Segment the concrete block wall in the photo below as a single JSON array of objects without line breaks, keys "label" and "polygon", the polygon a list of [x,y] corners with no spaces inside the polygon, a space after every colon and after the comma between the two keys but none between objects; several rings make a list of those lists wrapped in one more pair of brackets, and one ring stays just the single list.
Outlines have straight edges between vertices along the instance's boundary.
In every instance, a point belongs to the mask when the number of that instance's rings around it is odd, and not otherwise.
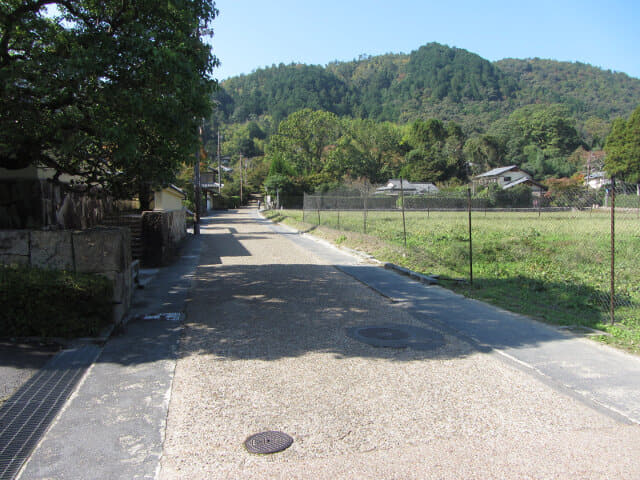
[{"label": "concrete block wall", "polygon": [[13,265],[21,265],[103,275],[113,281],[114,293],[113,300],[114,306],[113,317],[114,323],[120,323],[130,307],[133,290],[131,266],[130,233],[128,228],[110,227],[99,227],[81,231],[63,230],[50,231],[34,230],[0,230],[0,264]]},{"label": "concrete block wall", "polygon": [[154,267],[166,265],[171,262],[176,255],[182,241],[186,236],[186,213],[183,209],[173,211],[147,211],[142,213],[142,236],[144,247],[142,262],[143,266]]}]

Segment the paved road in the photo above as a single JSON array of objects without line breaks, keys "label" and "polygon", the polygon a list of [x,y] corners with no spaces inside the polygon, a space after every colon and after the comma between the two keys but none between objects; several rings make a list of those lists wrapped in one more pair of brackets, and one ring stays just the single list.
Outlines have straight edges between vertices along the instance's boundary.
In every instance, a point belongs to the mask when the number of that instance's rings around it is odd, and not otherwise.
[{"label": "paved road", "polygon": [[[134,314],[184,312],[185,326],[166,317],[148,317],[131,322],[125,332],[111,339],[23,470],[20,479],[159,478],[163,479],[268,478],[341,479],[484,478],[640,478],[640,428],[637,424],[638,359],[565,335],[532,321],[460,297],[437,287],[428,287],[258,218],[251,209],[211,216],[176,265],[161,272],[136,298]],[[406,348],[376,348],[349,336],[354,329],[393,324],[443,342]],[[247,436],[266,430],[281,430],[291,435],[295,441],[288,450],[272,456],[249,455],[242,444]]]},{"label": "paved road", "polygon": [[[203,230],[203,248],[176,367],[160,478],[639,478],[640,427],[549,374],[517,360],[516,349],[531,353],[539,345],[551,356],[575,340],[527,320],[464,299],[439,289],[420,285],[322,245],[255,219],[249,211],[219,215]],[[439,348],[412,349],[376,348],[349,337],[349,328],[391,324],[424,329],[445,341]],[[266,430],[281,430],[296,440],[287,451],[268,457],[247,454],[242,443],[249,435]],[[498,337],[499,324],[508,320],[511,334]],[[495,333],[488,338],[482,337],[482,321]],[[502,355],[487,347],[492,337]],[[536,334],[526,342],[518,330]]]}]

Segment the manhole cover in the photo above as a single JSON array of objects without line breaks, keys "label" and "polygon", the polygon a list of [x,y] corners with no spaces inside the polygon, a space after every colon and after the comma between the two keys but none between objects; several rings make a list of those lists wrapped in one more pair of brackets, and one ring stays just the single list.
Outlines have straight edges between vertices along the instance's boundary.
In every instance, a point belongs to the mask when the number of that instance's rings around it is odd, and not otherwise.
[{"label": "manhole cover", "polygon": [[373,325],[348,328],[347,333],[349,337],[375,347],[402,348],[410,347],[414,349],[427,350],[435,349],[444,345],[445,341],[444,336],[440,333],[430,329],[405,325],[393,324],[391,325]]},{"label": "manhole cover", "polygon": [[372,339],[383,340],[403,340],[409,338],[409,334],[402,330],[396,328],[380,327],[367,327],[359,329],[358,334],[361,336]]},{"label": "manhole cover", "polygon": [[250,453],[261,454],[268,454],[280,452],[288,448],[293,442],[293,438],[283,432],[275,431],[266,431],[248,437],[244,443],[246,448]]}]

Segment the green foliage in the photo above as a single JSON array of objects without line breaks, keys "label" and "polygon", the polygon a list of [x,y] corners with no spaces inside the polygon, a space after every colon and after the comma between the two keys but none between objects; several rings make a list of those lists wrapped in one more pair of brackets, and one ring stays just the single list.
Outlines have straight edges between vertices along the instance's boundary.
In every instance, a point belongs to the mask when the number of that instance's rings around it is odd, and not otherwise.
[{"label": "green foliage", "polygon": [[276,173],[268,176],[265,180],[264,185],[266,192],[273,194],[280,192],[284,194],[287,193],[294,193],[297,189],[292,179],[288,176]]},{"label": "green foliage", "polygon": [[112,283],[106,278],[98,275],[80,274],[63,271],[21,267],[12,267],[0,266],[0,331],[9,336],[75,337],[82,336],[94,336],[112,320]]},{"label": "green foliage", "polygon": [[219,101],[231,122],[244,122],[253,115],[262,115],[268,112],[278,122],[293,113],[305,108],[316,110],[323,110],[337,114],[346,114],[349,110],[346,106],[349,96],[348,87],[338,78],[321,67],[296,64],[287,65],[281,64],[270,68],[260,69],[251,74],[232,78],[225,82],[224,91],[215,95],[215,100]]},{"label": "green foliage", "polygon": [[337,114],[380,121],[405,122],[417,119],[437,118],[461,124],[468,132],[485,133],[490,124],[525,105],[561,103],[568,108],[579,132],[583,133],[590,147],[595,148],[603,142],[610,120],[630,113],[640,101],[640,81],[621,73],[614,73],[584,64],[535,59],[519,60],[510,59],[492,63],[468,51],[431,43],[407,55],[389,54],[373,57],[365,56],[349,62],[333,62],[326,67],[298,65],[281,65],[259,70],[251,74],[226,80],[216,95],[226,122],[235,123],[269,114],[280,121],[290,114],[304,108],[320,109]]},{"label": "green foliage", "polygon": [[[608,71],[579,62],[571,63],[536,58],[523,60],[515,59],[506,59],[495,62],[496,67],[516,80],[520,88],[517,94],[519,105],[538,103],[561,103],[568,107],[579,128],[593,128],[595,118],[609,122],[613,119],[630,113],[640,101],[640,81],[623,73]],[[601,125],[596,128],[602,142],[606,134],[606,128]]]},{"label": "green foliage", "polygon": [[465,50],[445,46],[434,43],[430,43],[411,53],[407,66],[407,73],[412,82],[401,83],[399,89],[411,93],[416,90],[423,91],[425,95],[435,100],[442,100],[447,98],[457,103],[463,99],[495,101],[511,97],[516,89],[516,82],[504,74],[488,61]]},{"label": "green foliage", "polygon": [[466,163],[463,153],[465,137],[460,126],[452,122],[445,125],[437,119],[431,119],[426,121],[419,120],[412,123],[409,127],[405,141],[411,148],[405,158],[405,164],[401,171],[401,175],[411,181],[420,182],[441,182],[453,179],[463,180],[467,178]]},{"label": "green foliage", "polygon": [[531,188],[525,185],[517,185],[508,189],[502,189],[497,183],[488,184],[487,188],[477,191],[475,198],[480,199],[486,208],[531,208],[533,204],[533,198]]},{"label": "green foliage", "polygon": [[[134,2],[81,0],[72,2],[7,0],[0,7],[0,146],[0,167],[17,168],[33,163],[51,167],[57,172],[79,176],[84,184],[99,183],[116,196],[127,196],[173,180],[177,166],[195,150],[198,118],[209,115],[212,107],[210,95],[216,83],[208,77],[218,63],[210,48],[195,33],[198,28],[206,28],[218,13],[211,0],[198,0],[191,2]],[[45,14],[45,5],[57,7],[58,15],[54,18]]]},{"label": "green foliage", "polygon": [[612,127],[611,132],[606,141],[605,148],[607,155],[605,162],[605,168],[609,174],[630,183],[640,183],[640,106],[638,106],[631,115],[627,121],[620,119],[615,120]]},{"label": "green foliage", "polygon": [[[640,101],[640,80],[585,65],[542,60],[507,60],[491,63],[470,52],[432,43],[406,55],[363,56],[350,62],[334,62],[324,67],[299,65],[275,66],[225,81],[216,96],[221,106],[210,124],[219,123],[226,132],[224,143],[227,155],[248,151],[247,138],[251,138],[257,153],[264,152],[271,162],[279,154],[295,171],[284,173],[302,189],[334,184],[342,180],[365,178],[376,184],[401,175],[409,180],[459,183],[466,181],[467,175],[475,175],[496,167],[517,164],[540,180],[556,177],[568,177],[584,169],[583,162],[574,153],[579,148],[588,150],[600,147],[608,134],[611,120],[621,115],[628,115]],[[264,139],[249,133],[256,125],[264,135]],[[246,144],[233,140],[240,129]]]},{"label": "green foliage", "polygon": [[566,162],[566,158],[582,144],[581,140],[566,107],[562,105],[529,105],[515,111],[505,119],[495,123],[491,129],[491,133],[504,148],[505,156],[513,163],[533,174],[535,178],[541,179],[553,176],[569,176],[575,172],[575,166]]},{"label": "green foliage", "polygon": [[464,144],[463,153],[473,175],[477,175],[498,167],[504,164],[506,153],[505,143],[498,138],[488,134],[476,135],[468,139]]},{"label": "green foliage", "polygon": [[401,129],[388,122],[379,123],[369,119],[343,119],[341,126],[341,136],[330,152],[324,169],[338,179],[345,177],[353,179],[366,179],[371,183],[382,183],[393,177],[398,170],[399,165],[406,150],[402,143]]},{"label": "green foliage", "polygon": [[295,169],[296,173],[303,175],[320,172],[323,168],[326,158],[326,148],[337,140],[339,136],[339,119],[335,114],[325,111],[316,111],[306,108],[290,115],[279,124],[277,134],[272,137],[269,146],[268,153],[272,158],[279,156]]},{"label": "green foliage", "polygon": [[272,154],[272,158],[271,164],[269,168],[269,176],[277,175],[290,176],[296,175],[295,174],[294,168],[286,161],[282,155],[278,154]]}]

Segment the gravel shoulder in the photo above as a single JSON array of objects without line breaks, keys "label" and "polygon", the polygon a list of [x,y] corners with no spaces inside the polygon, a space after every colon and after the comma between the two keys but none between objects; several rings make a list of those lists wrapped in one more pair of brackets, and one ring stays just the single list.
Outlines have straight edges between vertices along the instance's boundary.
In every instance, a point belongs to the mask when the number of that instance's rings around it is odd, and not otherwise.
[{"label": "gravel shoulder", "polygon": [[[529,373],[480,350],[423,318],[417,317],[255,220],[247,210],[217,215],[202,230],[202,254],[186,315],[186,323],[174,376],[160,478],[333,478],[640,478],[640,427],[619,422],[554,389]],[[348,337],[347,328],[390,323],[421,327],[445,336],[445,345],[432,349],[375,348]],[[266,430],[282,430],[294,438],[293,446],[283,452],[266,456],[249,455],[242,444],[249,435]]]}]

